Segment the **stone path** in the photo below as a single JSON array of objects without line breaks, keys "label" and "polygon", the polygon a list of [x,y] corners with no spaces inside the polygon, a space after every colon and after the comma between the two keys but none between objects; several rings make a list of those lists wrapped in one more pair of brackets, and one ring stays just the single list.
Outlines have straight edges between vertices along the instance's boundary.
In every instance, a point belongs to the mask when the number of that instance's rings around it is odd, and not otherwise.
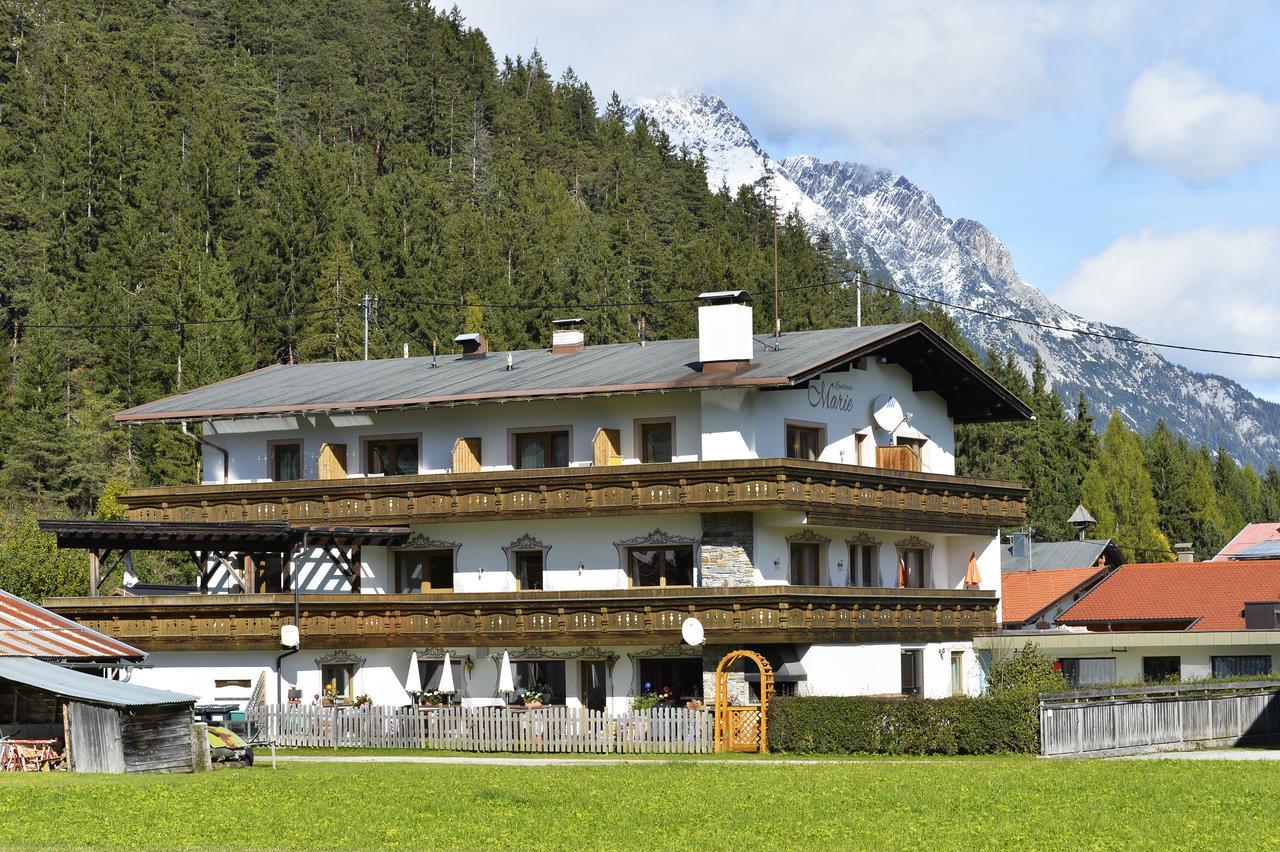
[{"label": "stone path", "polygon": [[[276,759],[281,762],[320,763],[406,763],[520,766],[590,766],[635,764],[640,765],[663,764],[770,765],[827,765],[935,762],[926,760],[834,759],[748,759],[730,760],[689,757],[655,758],[632,758],[512,757],[393,755],[339,755],[278,755]],[[255,763],[266,764],[271,758],[268,750],[255,751]]]},{"label": "stone path", "polygon": [[1255,760],[1280,760],[1280,750],[1270,749],[1230,748],[1219,748],[1187,751],[1158,752],[1125,756],[1112,759],[1129,760],[1172,759],[1209,761],[1238,760],[1250,761]]}]

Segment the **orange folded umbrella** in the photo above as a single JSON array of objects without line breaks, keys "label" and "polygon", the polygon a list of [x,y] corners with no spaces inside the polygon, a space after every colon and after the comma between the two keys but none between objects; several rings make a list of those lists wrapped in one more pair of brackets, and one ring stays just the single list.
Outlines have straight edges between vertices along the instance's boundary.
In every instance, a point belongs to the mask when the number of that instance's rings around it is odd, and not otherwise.
[{"label": "orange folded umbrella", "polygon": [[980,585],[981,581],[976,558],[976,552],[971,552],[964,581],[965,587],[976,587]]},{"label": "orange folded umbrella", "polygon": [[900,557],[898,564],[898,585],[901,589],[906,587],[906,573],[904,561]]}]

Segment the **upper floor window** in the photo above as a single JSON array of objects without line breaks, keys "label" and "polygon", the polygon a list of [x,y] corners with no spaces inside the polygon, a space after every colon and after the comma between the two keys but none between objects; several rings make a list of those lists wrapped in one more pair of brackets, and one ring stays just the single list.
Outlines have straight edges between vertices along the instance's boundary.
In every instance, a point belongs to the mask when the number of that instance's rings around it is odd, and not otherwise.
[{"label": "upper floor window", "polygon": [[637,422],[639,445],[639,459],[645,463],[669,463],[673,460],[674,437],[674,422],[670,420]]},{"label": "upper floor window", "polygon": [[302,444],[297,442],[281,442],[269,445],[270,451],[271,478],[275,481],[285,481],[300,480],[302,476]]},{"label": "upper floor window", "polygon": [[807,460],[817,460],[820,455],[825,444],[824,429],[818,426],[788,423],[786,427],[786,453],[788,458]]},{"label": "upper floor window", "polygon": [[446,590],[451,590],[454,585],[454,574],[455,552],[451,549],[434,549],[415,551],[401,551],[396,553],[396,593],[411,593]]},{"label": "upper floor window", "polygon": [[628,548],[628,569],[633,585],[640,587],[671,586],[693,586],[694,549],[692,545],[661,545]]},{"label": "upper floor window", "polygon": [[791,542],[790,547],[790,569],[789,580],[792,585],[800,585],[815,586],[820,584],[820,544],[811,542]]},{"label": "upper floor window", "polygon": [[569,463],[569,430],[548,431],[516,433],[513,438],[516,469],[527,469],[567,467]]},{"label": "upper floor window", "polygon": [[514,568],[518,590],[540,590],[544,589],[545,550],[519,550],[513,552]]},{"label": "upper floor window", "polygon": [[402,475],[416,475],[419,470],[419,442],[416,438],[371,438],[366,441],[366,474],[381,474],[389,476]]},{"label": "upper floor window", "polygon": [[921,547],[902,547],[900,553],[901,587],[906,588],[924,588],[926,584],[927,550]]},{"label": "upper floor window", "polygon": [[873,543],[855,541],[850,544],[849,567],[849,582],[850,586],[867,587],[875,587],[880,585],[878,573],[878,546]]}]

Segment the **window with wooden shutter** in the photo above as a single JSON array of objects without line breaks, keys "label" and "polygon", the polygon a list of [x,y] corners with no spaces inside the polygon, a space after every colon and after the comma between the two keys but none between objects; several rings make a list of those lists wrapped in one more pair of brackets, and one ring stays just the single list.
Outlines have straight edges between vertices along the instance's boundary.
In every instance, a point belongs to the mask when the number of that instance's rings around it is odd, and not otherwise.
[{"label": "window with wooden shutter", "polygon": [[620,445],[620,429],[599,428],[593,442],[593,465],[600,466],[619,465],[623,462]]},{"label": "window with wooden shutter", "polygon": [[345,479],[347,475],[347,449],[345,444],[331,443],[326,443],[322,445],[318,460],[318,475],[320,479]]},{"label": "window with wooden shutter", "polygon": [[455,443],[452,455],[452,471],[456,473],[464,473],[479,472],[481,468],[481,437],[459,437]]}]

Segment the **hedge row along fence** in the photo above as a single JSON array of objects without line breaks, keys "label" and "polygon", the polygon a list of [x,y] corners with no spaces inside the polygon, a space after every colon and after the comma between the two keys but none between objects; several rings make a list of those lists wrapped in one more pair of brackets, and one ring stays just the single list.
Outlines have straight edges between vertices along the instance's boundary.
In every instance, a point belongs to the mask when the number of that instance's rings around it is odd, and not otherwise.
[{"label": "hedge row along fence", "polygon": [[856,697],[801,697],[775,698],[769,705],[768,736],[770,751],[810,753],[983,754],[1039,751],[1039,721],[1037,704],[1023,696],[1000,697],[961,697],[938,699]]}]

